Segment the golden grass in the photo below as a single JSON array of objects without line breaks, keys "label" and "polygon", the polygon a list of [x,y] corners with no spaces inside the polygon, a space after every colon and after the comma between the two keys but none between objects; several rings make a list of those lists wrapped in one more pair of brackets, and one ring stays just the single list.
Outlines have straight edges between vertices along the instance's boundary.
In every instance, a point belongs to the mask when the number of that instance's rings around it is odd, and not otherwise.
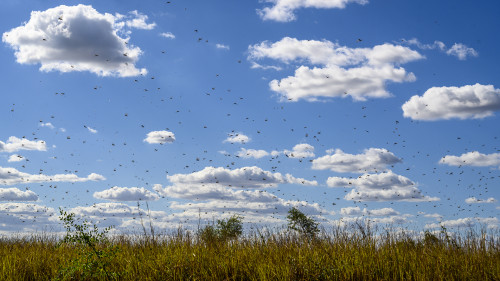
[{"label": "golden grass", "polygon": [[[417,238],[404,234],[395,234],[389,231],[377,234],[369,231],[349,228],[340,228],[327,232],[323,231],[316,239],[311,239],[289,232],[262,235],[258,233],[248,234],[236,240],[223,241],[219,240],[207,241],[186,231],[179,231],[174,234],[157,236],[154,240],[146,236],[124,236],[114,237],[107,242],[99,245],[100,250],[116,247],[117,253],[112,256],[107,270],[118,274],[117,280],[447,280],[500,280],[500,237],[482,232],[476,233],[470,231],[462,235],[451,236],[444,232],[433,234],[428,233]],[[0,238],[0,280],[51,280],[57,277],[59,272],[79,255],[76,248],[86,245],[59,244],[58,238],[47,236],[24,238]],[[70,280],[84,280],[82,272],[75,272]]]}]

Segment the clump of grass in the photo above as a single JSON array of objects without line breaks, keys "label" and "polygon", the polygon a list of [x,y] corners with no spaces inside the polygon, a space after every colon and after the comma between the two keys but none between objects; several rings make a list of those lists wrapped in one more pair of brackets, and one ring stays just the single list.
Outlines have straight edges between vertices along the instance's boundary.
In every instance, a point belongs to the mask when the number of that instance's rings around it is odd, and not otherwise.
[{"label": "clump of grass", "polygon": [[[394,231],[390,229],[379,230],[359,223],[315,232],[314,239],[309,239],[302,232],[286,229],[266,231],[259,230],[243,233],[235,230],[236,236],[228,235],[223,240],[221,228],[238,230],[242,220],[233,219],[207,225],[203,230],[212,228],[215,239],[208,240],[204,238],[205,232],[193,232],[181,229],[172,233],[156,234],[153,244],[148,237],[126,235],[110,237],[104,234],[95,245],[97,251],[113,253],[105,257],[102,266],[95,265],[95,269],[104,268],[108,273],[121,272],[114,276],[120,280],[500,280],[500,239],[498,233],[471,230],[453,234],[443,228],[439,233],[425,232],[421,235],[413,235],[414,232]],[[0,238],[0,280],[52,280],[60,275],[60,265],[82,257],[81,253],[72,246],[60,246],[61,240],[51,236],[22,238]],[[105,274],[95,275],[73,274],[73,280],[102,280],[111,279]],[[92,257],[96,262],[97,254]]]}]

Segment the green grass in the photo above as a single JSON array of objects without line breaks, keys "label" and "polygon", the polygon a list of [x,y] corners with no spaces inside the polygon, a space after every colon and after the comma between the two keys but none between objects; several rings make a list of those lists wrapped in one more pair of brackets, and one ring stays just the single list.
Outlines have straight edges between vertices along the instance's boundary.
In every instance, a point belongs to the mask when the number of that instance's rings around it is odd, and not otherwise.
[{"label": "green grass", "polygon": [[82,251],[88,246],[77,243],[63,243],[54,236],[36,236],[25,238],[0,238],[0,280],[47,280],[62,279],[62,270],[74,265],[75,260],[82,263],[65,280],[93,280],[97,279],[138,280],[448,280],[500,280],[500,241],[498,236],[470,230],[462,235],[451,236],[444,231],[436,234],[429,233],[417,238],[388,231],[377,233],[355,226],[324,231],[312,239],[292,232],[284,231],[272,234],[248,233],[236,239],[216,239],[210,240],[184,230],[168,235],[156,235],[155,240],[150,236],[123,236],[111,237],[95,244],[96,250],[112,254],[106,257],[106,274],[89,276],[85,271],[99,269],[95,259],[82,260]]}]

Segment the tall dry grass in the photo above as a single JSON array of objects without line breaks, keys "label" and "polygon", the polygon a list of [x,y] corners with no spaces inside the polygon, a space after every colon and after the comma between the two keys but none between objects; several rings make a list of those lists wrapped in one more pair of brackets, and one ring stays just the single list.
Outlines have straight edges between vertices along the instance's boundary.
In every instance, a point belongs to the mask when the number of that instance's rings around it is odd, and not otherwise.
[{"label": "tall dry grass", "polygon": [[[311,239],[297,233],[286,231],[248,233],[237,239],[220,239],[203,237],[188,231],[180,230],[171,234],[157,234],[154,239],[150,236],[116,236],[98,245],[99,249],[116,249],[106,270],[117,275],[103,275],[98,279],[137,280],[447,280],[500,280],[500,242],[498,233],[477,232],[470,230],[461,234],[450,234],[444,230],[435,234],[428,232],[418,236],[387,230],[378,232],[362,226],[356,225],[321,232],[316,238]],[[30,237],[0,238],[0,280],[52,280],[61,276],[60,271],[79,255],[77,247],[85,246],[61,244],[57,237],[48,235],[39,235]],[[91,280],[83,274],[83,267],[65,278],[71,280]]]}]

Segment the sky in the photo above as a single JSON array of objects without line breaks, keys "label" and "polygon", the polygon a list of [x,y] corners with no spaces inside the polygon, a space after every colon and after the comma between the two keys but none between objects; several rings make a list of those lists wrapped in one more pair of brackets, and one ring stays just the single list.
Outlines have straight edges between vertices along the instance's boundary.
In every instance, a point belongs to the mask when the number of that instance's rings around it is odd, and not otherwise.
[{"label": "sky", "polygon": [[500,125],[500,71],[497,30],[500,25],[500,4],[495,1],[328,0],[160,1],[109,0],[105,1],[79,1],[5,0],[0,2],[2,44],[0,51],[2,85],[0,109],[0,234],[60,232],[59,208],[124,233],[142,232],[142,223],[151,221],[158,232],[184,227],[188,229],[240,214],[246,227],[278,229],[286,225],[287,211],[294,206],[327,228],[356,222],[422,231],[474,228],[497,230],[500,226]]}]

